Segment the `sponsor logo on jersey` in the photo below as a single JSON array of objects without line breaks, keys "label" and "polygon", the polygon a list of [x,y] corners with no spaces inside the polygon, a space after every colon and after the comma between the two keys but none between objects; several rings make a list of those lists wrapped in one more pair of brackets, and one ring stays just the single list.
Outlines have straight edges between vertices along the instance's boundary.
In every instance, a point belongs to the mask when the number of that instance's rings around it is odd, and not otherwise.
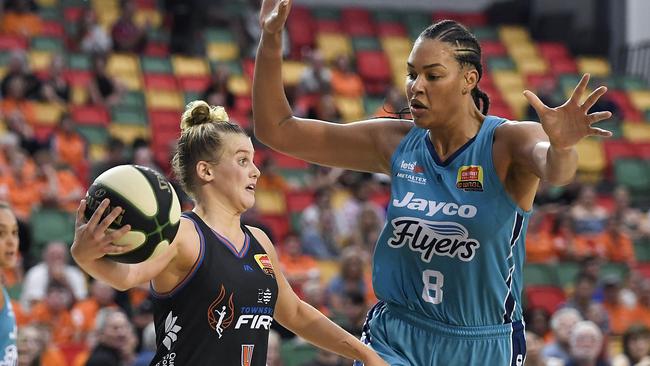
[{"label": "sponsor logo on jersey", "polygon": [[258,254],[254,256],[255,260],[260,267],[264,272],[266,274],[274,278],[274,271],[272,263],[268,255],[266,254]]},{"label": "sponsor logo on jersey", "polygon": [[241,354],[241,366],[250,366],[252,361],[252,357],[254,349],[254,345],[242,345]]},{"label": "sponsor logo on jersey", "polygon": [[252,272],[254,271],[252,267],[250,265],[246,264],[243,265],[243,270],[246,272]]},{"label": "sponsor logo on jersey", "polygon": [[179,331],[183,328],[177,324],[178,317],[172,315],[174,314],[170,311],[165,321],[165,337],[163,341],[163,345],[170,351],[173,343],[177,340]]},{"label": "sponsor logo on jersey", "polygon": [[232,324],[234,317],[234,300],[233,302],[234,293],[230,293],[229,295],[222,283],[219,294],[215,300],[211,304],[208,309],[207,315],[210,328],[216,331],[220,340],[223,335],[223,332]]},{"label": "sponsor logo on jersey", "polygon": [[459,216],[465,218],[473,218],[477,213],[477,208],[472,205],[460,205],[453,202],[433,201],[420,198],[416,198],[414,192],[407,192],[405,196],[401,199],[393,199],[392,203],[394,207],[404,207],[411,210],[424,212],[426,216],[433,216],[439,212],[448,216]]},{"label": "sponsor logo on jersey", "polygon": [[419,165],[417,161],[409,162],[402,160],[399,166],[401,171],[396,174],[397,178],[406,179],[410,182],[423,185],[427,183],[427,178],[420,176],[424,174],[424,169]]},{"label": "sponsor logo on jersey", "polygon": [[464,262],[468,262],[472,260],[480,245],[479,241],[470,237],[467,229],[461,224],[454,222],[430,221],[412,217],[399,217],[390,221],[393,229],[392,237],[388,241],[388,245],[393,248],[400,248],[406,245],[411,251],[420,253],[421,260],[428,263],[430,262],[434,255],[439,256],[445,256],[458,259]]},{"label": "sponsor logo on jersey", "polygon": [[258,304],[261,304],[268,305],[272,298],[272,291],[268,288],[264,289],[258,289],[258,296],[257,300]]},{"label": "sponsor logo on jersey", "polygon": [[466,191],[483,191],[483,170],[482,166],[478,165],[471,165],[467,166],[461,166],[458,171],[456,183],[456,188]]}]

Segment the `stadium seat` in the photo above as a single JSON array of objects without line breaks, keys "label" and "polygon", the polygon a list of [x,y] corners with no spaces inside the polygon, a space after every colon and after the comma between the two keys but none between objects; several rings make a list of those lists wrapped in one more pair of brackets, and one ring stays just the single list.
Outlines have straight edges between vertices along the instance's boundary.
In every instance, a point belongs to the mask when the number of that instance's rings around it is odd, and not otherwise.
[{"label": "stadium seat", "polygon": [[148,42],[145,48],[144,55],[155,57],[164,57],[168,56],[170,52],[169,50],[169,46],[167,43],[159,42]]},{"label": "stadium seat", "polygon": [[144,85],[147,90],[166,90],[173,91],[178,90],[177,79],[171,74],[144,74]]},{"label": "stadium seat", "polygon": [[534,264],[526,263],[523,270],[524,278],[524,282],[525,286],[534,285],[554,285],[556,282],[556,278],[554,275],[553,267],[549,265],[541,264]]},{"label": "stadium seat", "polygon": [[76,85],[71,85],[70,91],[71,93],[71,101],[72,105],[83,105],[87,104],[89,100],[87,88],[82,86]]},{"label": "stadium seat", "polygon": [[611,174],[613,171],[612,169],[614,162],[622,158],[634,158],[638,156],[638,153],[635,148],[635,145],[627,141],[623,140],[614,140],[608,139],[603,142],[604,151],[609,173]]},{"label": "stadium seat", "polygon": [[638,262],[650,262],[650,239],[646,238],[642,238],[634,240],[634,249],[635,257]]},{"label": "stadium seat", "polygon": [[147,118],[146,114],[142,107],[134,106],[127,106],[122,105],[111,108],[111,118],[112,124],[125,125],[135,125],[146,126],[148,125]]},{"label": "stadium seat", "polygon": [[172,63],[175,76],[208,76],[210,73],[210,69],[208,64],[204,58],[181,56],[172,56]]},{"label": "stadium seat", "polygon": [[480,26],[476,27],[471,27],[471,31],[479,42],[482,44],[487,41],[498,41],[499,37],[497,29],[491,26]]},{"label": "stadium seat", "polygon": [[635,142],[650,142],[650,124],[645,123],[641,123],[625,122],[623,125],[623,136],[630,141]]},{"label": "stadium seat", "polygon": [[50,51],[36,50],[31,50],[28,55],[29,55],[29,64],[31,69],[37,72],[42,72],[47,70],[50,68],[52,60],[54,53]]},{"label": "stadium seat", "polygon": [[527,286],[524,291],[528,302],[527,304],[527,308],[543,308],[549,315],[554,313],[558,308],[562,304],[566,301],[566,296],[563,289],[553,286]]},{"label": "stadium seat", "polygon": [[85,125],[97,126],[106,127],[110,121],[108,113],[105,108],[101,106],[96,106],[90,105],[88,106],[75,106],[70,109],[72,119],[78,124]]},{"label": "stadium seat", "polygon": [[644,111],[650,109],[650,90],[631,90],[627,92],[632,103],[638,110],[642,110]]},{"label": "stadium seat", "polygon": [[92,68],[91,61],[90,57],[88,55],[79,53],[68,53],[67,56],[67,66],[69,69],[82,70],[89,70]]},{"label": "stadium seat", "polygon": [[352,37],[352,45],[355,52],[364,51],[380,51],[382,48],[380,43],[378,39],[374,37],[360,37]]},{"label": "stadium seat", "polygon": [[50,37],[39,36],[37,37],[33,37],[30,42],[30,48],[33,50],[45,51],[52,52],[56,52],[61,53],[64,49],[64,45],[62,40],[58,38]]},{"label": "stadium seat", "polygon": [[32,212],[30,216],[30,225],[32,246],[29,251],[33,258],[42,258],[41,253],[46,244],[53,241],[59,241],[71,245],[74,237],[75,228],[75,219],[74,215],[60,210],[43,207]]},{"label": "stadium seat", "polygon": [[[141,109],[145,107],[145,101],[144,94],[140,91],[129,91],[124,93],[118,104],[121,107],[130,107],[134,108]],[[146,117],[144,120],[146,121]]]},{"label": "stadium seat", "polygon": [[128,146],[131,146],[134,140],[140,138],[140,139],[149,140],[150,136],[150,130],[147,126],[131,124],[112,124],[108,127],[108,131],[110,135],[118,139]]},{"label": "stadium seat", "polygon": [[91,80],[92,80],[92,76],[90,72],[85,70],[65,70],[64,75],[65,79],[73,86],[87,87]]},{"label": "stadium seat", "polygon": [[64,29],[60,22],[53,20],[49,20],[45,21],[42,21],[41,26],[41,35],[46,37],[50,37],[54,39],[63,39],[65,34]]},{"label": "stadium seat", "polygon": [[210,83],[210,78],[209,74],[204,76],[190,76],[178,77],[178,83],[181,89],[185,92],[201,92],[205,91]]},{"label": "stadium seat", "polygon": [[486,62],[487,66],[490,71],[503,70],[516,70],[516,66],[513,59],[508,56],[503,56],[501,57],[492,57],[486,58]]},{"label": "stadium seat", "polygon": [[349,7],[343,9],[341,13],[341,22],[343,27],[348,34],[352,36],[374,36],[376,32],[374,24],[370,13],[368,10],[360,8],[353,8]]},{"label": "stadium seat", "polygon": [[250,89],[251,85],[249,80],[242,76],[234,75],[229,78],[227,87],[230,92],[237,96],[245,96],[250,95]]},{"label": "stadium seat", "polygon": [[639,159],[634,159],[622,158],[624,159],[619,159],[614,162],[614,174],[616,182],[628,188],[632,197],[634,202],[636,196],[649,193],[650,191],[650,162]]},{"label": "stadium seat", "polygon": [[558,42],[540,42],[536,45],[541,55],[548,61],[553,61],[559,59],[571,58],[571,56],[565,44]]},{"label": "stadium seat", "polygon": [[283,82],[285,86],[294,86],[298,84],[303,73],[308,66],[304,63],[296,61],[284,61],[282,67],[282,72]]},{"label": "stadium seat", "polygon": [[562,289],[572,288],[575,281],[575,278],[579,271],[579,265],[574,262],[560,262],[555,266],[555,270],[557,281],[557,286],[564,288]]},{"label": "stadium seat", "polygon": [[636,271],[646,278],[650,278],[650,262],[642,262],[644,263],[640,263],[636,266],[635,271]]},{"label": "stadium seat", "polygon": [[336,107],[342,115],[342,120],[345,122],[349,122],[356,121],[361,119],[365,116],[365,112],[363,104],[363,99],[360,97],[355,98],[347,97],[335,96],[335,103]]},{"label": "stadium seat", "polygon": [[323,57],[326,62],[330,62],[336,59],[339,55],[344,54],[349,56],[353,55],[352,45],[349,37],[343,34],[331,33],[319,33],[316,37],[317,48],[321,51]]},{"label": "stadium seat", "polygon": [[[101,147],[100,151],[103,152],[106,144],[108,140],[109,136],[107,128],[102,126],[86,125],[77,125],[76,128],[77,132],[79,132],[90,145],[96,147]],[[101,157],[96,154],[93,154],[93,150],[91,147],[89,156],[92,158],[95,159]]]},{"label": "stadium seat", "polygon": [[112,53],[108,58],[106,69],[108,74],[113,76],[132,75],[141,75],[139,60],[138,56],[134,54],[120,53]]},{"label": "stadium seat", "polygon": [[604,58],[596,57],[578,57],[577,60],[578,69],[581,74],[590,73],[592,77],[608,77],[611,72],[611,68],[608,61]]},{"label": "stadium seat", "polygon": [[302,50],[306,47],[310,48],[314,45],[315,39],[315,22],[310,11],[306,8],[298,6],[294,6],[291,11],[291,15],[288,19],[287,24],[287,28],[291,42],[291,57],[294,59],[300,59]]},{"label": "stadium seat", "polygon": [[15,35],[2,34],[0,37],[0,50],[5,51],[16,49],[26,49],[28,44],[26,39],[24,37],[14,36]]},{"label": "stadium seat", "polygon": [[286,203],[284,193],[276,190],[271,190],[257,189],[255,196],[256,197],[255,204],[256,210],[262,215],[286,215],[287,211]]},{"label": "stadium seat", "polygon": [[150,89],[145,92],[146,103],[149,108],[165,110],[182,110],[184,107],[184,99],[178,91],[170,90],[158,90]]},{"label": "stadium seat", "polygon": [[204,31],[204,37],[208,43],[229,43],[235,41],[235,37],[229,29],[225,28],[209,28]]},{"label": "stadium seat", "polygon": [[310,190],[290,190],[285,194],[285,198],[288,212],[292,213],[297,212],[301,212],[309,206],[314,203],[314,191]]},{"label": "stadium seat", "polygon": [[525,75],[534,74],[541,75],[545,74],[548,70],[548,65],[546,61],[541,58],[537,57],[528,58],[518,59],[515,60],[517,68],[521,73]]},{"label": "stadium seat", "polygon": [[307,364],[311,362],[316,359],[317,351],[315,347],[308,343],[284,342],[281,347],[281,353],[283,364],[285,366],[299,366]]},{"label": "stadium seat", "polygon": [[154,28],[158,28],[162,25],[163,17],[161,13],[158,9],[145,9],[139,8],[136,12],[134,16],[134,20],[137,25],[143,28],[148,26]]},{"label": "stadium seat", "polygon": [[390,65],[385,53],[380,51],[361,51],[356,53],[357,64],[356,64],[358,72],[364,82],[367,94],[375,95],[384,94],[386,91],[386,87],[390,84],[391,80]]},{"label": "stadium seat", "polygon": [[309,164],[303,160],[298,159],[278,152],[272,151],[271,155],[272,154],[276,164],[280,169],[307,169],[309,166]]},{"label": "stadium seat", "polygon": [[288,217],[285,213],[281,215],[260,215],[260,221],[264,224],[269,227],[272,232],[274,238],[274,242],[281,242],[285,237],[289,231],[290,226]]},{"label": "stadium seat", "polygon": [[629,269],[626,263],[621,263],[607,262],[602,264],[600,271],[600,277],[602,278],[607,277],[614,276],[624,281],[627,277]]},{"label": "stadium seat", "polygon": [[141,61],[142,71],[146,74],[150,73],[155,74],[171,74],[174,72],[171,61],[168,57],[156,57],[142,56]]},{"label": "stadium seat", "polygon": [[408,35],[406,29],[402,23],[396,22],[383,22],[378,24],[376,28],[377,32],[377,36],[382,37],[407,37]]},{"label": "stadium seat", "polygon": [[64,107],[60,105],[52,103],[47,103],[37,102],[32,104],[32,106],[37,124],[40,125],[54,126],[59,122],[61,115],[64,111]]}]

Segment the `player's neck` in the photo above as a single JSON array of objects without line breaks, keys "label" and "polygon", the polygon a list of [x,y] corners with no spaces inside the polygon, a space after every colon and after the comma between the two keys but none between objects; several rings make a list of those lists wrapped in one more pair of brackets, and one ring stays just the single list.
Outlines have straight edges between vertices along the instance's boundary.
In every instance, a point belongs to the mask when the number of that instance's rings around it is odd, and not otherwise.
[{"label": "player's neck", "polygon": [[443,160],[456,151],[471,139],[477,135],[481,127],[484,118],[479,112],[478,115],[473,113],[468,116],[467,113],[459,113],[445,120],[445,124],[431,129],[430,128],[429,137],[439,157]]},{"label": "player's neck", "polygon": [[234,213],[224,209],[216,205],[211,205],[197,204],[193,211],[211,228],[223,236],[236,243],[243,234],[241,227],[241,219],[240,214]]}]

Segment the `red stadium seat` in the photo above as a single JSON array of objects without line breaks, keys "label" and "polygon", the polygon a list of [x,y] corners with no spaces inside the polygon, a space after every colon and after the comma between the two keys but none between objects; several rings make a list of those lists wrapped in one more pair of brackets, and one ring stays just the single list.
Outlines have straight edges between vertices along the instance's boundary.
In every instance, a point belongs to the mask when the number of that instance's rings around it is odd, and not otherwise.
[{"label": "red stadium seat", "polygon": [[317,32],[322,33],[341,33],[341,29],[342,29],[340,22],[335,20],[327,19],[320,19],[316,21],[316,28]]},{"label": "red stadium seat", "polygon": [[309,167],[308,163],[302,160],[297,159],[287,155],[273,151],[272,154],[274,159],[276,163],[279,168],[290,169],[306,169]]},{"label": "red stadium seat", "polygon": [[548,314],[552,314],[557,310],[558,306],[566,301],[566,296],[561,288],[553,286],[531,286],[526,287],[524,291],[528,300],[528,308],[541,308],[548,312]]},{"label": "red stadium seat", "polygon": [[407,37],[408,33],[406,29],[402,23],[396,22],[382,22],[377,25],[376,29],[378,37]]},{"label": "red stadium seat", "polygon": [[301,212],[313,203],[314,203],[314,192],[310,190],[305,190],[297,191],[291,190],[286,193],[286,200],[287,208],[289,213],[297,212]]},{"label": "red stadium seat", "polygon": [[506,56],[508,53],[506,48],[504,44],[499,41],[491,41],[485,40],[480,42],[483,57]]},{"label": "red stadium seat", "polygon": [[150,56],[164,57],[168,57],[170,53],[168,44],[167,43],[157,42],[148,42],[144,51],[145,55]]},{"label": "red stadium seat", "polygon": [[349,23],[345,24],[344,28],[347,34],[358,37],[362,36],[369,37],[374,37],[376,32],[374,24],[368,23]]},{"label": "red stadium seat", "polygon": [[527,88],[531,89],[534,91],[538,90],[542,85],[549,85],[553,88],[555,88],[557,84],[557,79],[553,75],[543,74],[527,74],[526,77],[527,84]]},{"label": "red stadium seat", "polygon": [[145,73],[144,76],[144,83],[146,89],[171,90],[178,91],[178,87],[175,76],[171,74],[161,74]]},{"label": "red stadium seat", "polygon": [[356,53],[357,61],[357,69],[364,82],[366,89],[369,94],[383,94],[390,83],[392,76],[389,61],[384,52],[380,51],[361,51]]},{"label": "red stadium seat", "polygon": [[69,69],[64,71],[64,76],[67,81],[73,86],[82,86],[84,87],[88,85],[93,76],[90,71],[84,70],[73,70]]},{"label": "red stadium seat", "polygon": [[252,98],[249,96],[239,96],[235,98],[235,103],[234,107],[235,111],[236,111],[240,113],[250,114],[252,109]]},{"label": "red stadium seat", "polygon": [[206,89],[210,82],[210,76],[208,75],[206,76],[186,76],[177,78],[178,83],[183,91],[202,92]]},{"label": "red stadium seat", "polygon": [[483,26],[487,24],[487,17],[482,13],[464,13],[448,11],[438,11],[434,13],[432,19],[435,22],[447,19],[454,20],[459,22],[468,27],[474,27]]},{"label": "red stadium seat", "polygon": [[572,59],[556,59],[549,63],[551,69],[553,74],[557,75],[562,74],[574,74],[578,72],[577,63]]},{"label": "red stadium seat", "polygon": [[169,171],[170,165],[170,148],[175,140],[180,136],[180,121],[181,111],[172,111],[150,110],[148,114],[151,128],[151,144],[155,159],[164,171]]},{"label": "red stadium seat", "polygon": [[291,40],[291,57],[294,59],[300,59],[302,50],[306,47],[312,47],[315,41],[315,31],[314,20],[310,11],[306,8],[297,6],[292,8],[290,17],[288,18],[287,25],[289,36]]},{"label": "red stadium seat", "polygon": [[569,52],[564,43],[554,42],[541,42],[537,44],[539,53],[548,61],[553,61],[559,59],[571,59],[571,56]]},{"label": "red stadium seat", "polygon": [[110,116],[107,110],[102,106],[92,105],[87,106],[71,106],[71,115],[75,123],[83,125],[100,126],[107,127],[110,121]]},{"label": "red stadium seat", "polygon": [[0,35],[0,50],[26,49],[28,44],[27,40],[23,37],[16,36],[4,34],[5,35]]},{"label": "red stadium seat", "polygon": [[64,11],[64,17],[66,22],[73,23],[77,23],[81,16],[84,8],[82,7],[66,7]]},{"label": "red stadium seat", "polygon": [[347,33],[353,36],[375,36],[375,27],[369,11],[365,9],[357,8],[347,8],[342,10],[341,15],[343,28],[345,29]]},{"label": "red stadium seat", "polygon": [[41,36],[46,36],[58,38],[62,38],[65,34],[63,26],[59,22],[55,21],[43,21],[41,27]]},{"label": "red stadium seat", "polygon": [[288,215],[263,215],[259,217],[263,224],[267,225],[272,232],[275,243],[280,243],[286,236],[289,232],[290,226]]},{"label": "red stadium seat", "polygon": [[606,174],[611,178],[613,167],[613,162],[621,158],[634,158],[639,156],[639,152],[635,149],[635,144],[629,142],[625,140],[617,140],[607,139],[603,141],[603,145],[607,167],[606,170]]},{"label": "red stadium seat", "polygon": [[635,269],[638,272],[644,277],[646,278],[650,278],[650,262],[645,262],[641,263],[638,263]]},{"label": "red stadium seat", "polygon": [[621,90],[611,89],[607,93],[607,97],[611,100],[620,108],[623,119],[627,121],[642,121],[644,118],[640,111],[634,106],[628,96],[627,92]]}]

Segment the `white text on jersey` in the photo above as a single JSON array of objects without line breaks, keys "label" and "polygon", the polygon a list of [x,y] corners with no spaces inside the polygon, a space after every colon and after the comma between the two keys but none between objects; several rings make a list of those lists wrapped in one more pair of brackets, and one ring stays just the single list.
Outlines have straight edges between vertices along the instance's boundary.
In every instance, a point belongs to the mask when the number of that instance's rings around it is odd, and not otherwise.
[{"label": "white text on jersey", "polygon": [[432,216],[441,211],[444,215],[453,216],[457,215],[464,218],[473,218],[477,213],[477,208],[472,205],[461,205],[451,202],[434,201],[418,198],[414,198],[415,194],[412,192],[408,192],[402,200],[393,199],[393,207],[404,207],[413,210],[426,212],[425,216]]}]

